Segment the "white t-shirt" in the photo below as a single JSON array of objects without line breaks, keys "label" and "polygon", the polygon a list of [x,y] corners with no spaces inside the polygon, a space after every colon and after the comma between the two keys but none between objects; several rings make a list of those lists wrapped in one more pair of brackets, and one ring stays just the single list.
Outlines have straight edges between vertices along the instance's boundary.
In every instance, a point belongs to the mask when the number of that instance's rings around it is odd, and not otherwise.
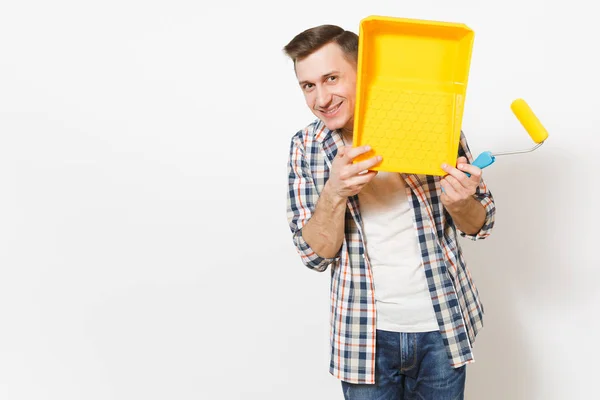
[{"label": "white t-shirt", "polygon": [[408,201],[406,184],[400,174],[381,171],[359,193],[359,205],[366,241],[367,255],[372,267],[374,279],[378,329],[399,332],[419,332],[434,331],[439,330],[422,263],[416,229],[413,220],[413,211]]}]

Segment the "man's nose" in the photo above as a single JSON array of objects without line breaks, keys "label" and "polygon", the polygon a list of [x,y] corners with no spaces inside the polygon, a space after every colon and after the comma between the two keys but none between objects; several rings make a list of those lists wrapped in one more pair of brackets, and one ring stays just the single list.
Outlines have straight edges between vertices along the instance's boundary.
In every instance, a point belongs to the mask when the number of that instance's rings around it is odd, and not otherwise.
[{"label": "man's nose", "polygon": [[331,95],[327,89],[322,87],[318,87],[317,90],[317,106],[323,108],[325,108],[330,104],[332,96]]}]

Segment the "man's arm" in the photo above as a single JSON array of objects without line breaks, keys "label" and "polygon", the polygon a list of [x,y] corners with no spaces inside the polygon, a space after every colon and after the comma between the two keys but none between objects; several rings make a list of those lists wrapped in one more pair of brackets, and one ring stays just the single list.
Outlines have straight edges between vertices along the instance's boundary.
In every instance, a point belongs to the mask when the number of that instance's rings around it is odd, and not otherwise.
[{"label": "man's arm", "polygon": [[[495,222],[495,202],[482,177],[482,170],[472,165],[473,158],[465,137],[461,132],[459,155],[456,168],[449,166],[442,167],[449,174],[440,182],[445,191],[441,196],[441,201],[453,220],[461,236],[474,240],[483,239],[490,235]],[[464,172],[471,174],[469,178]]]},{"label": "man's arm", "polygon": [[346,198],[339,196],[332,192],[327,182],[319,198],[312,217],[303,228],[303,237],[307,244],[320,256],[326,258],[332,258],[336,256],[343,242],[345,224]]},{"label": "man's arm", "polygon": [[367,170],[380,162],[381,158],[374,157],[356,164],[352,162],[354,158],[370,150],[368,147],[348,148],[340,148],[332,164],[328,180],[320,196],[317,196],[316,189],[304,156],[304,149],[300,140],[294,140],[291,147],[289,167],[288,212],[288,220],[293,234],[294,242],[303,262],[307,267],[319,271],[324,271],[338,253],[344,239],[344,233],[346,202],[348,197],[357,193],[375,176],[377,172]]},{"label": "man's arm", "polygon": [[446,202],[450,204],[446,206],[446,208],[450,214],[457,228],[458,229],[468,235],[475,235],[480,231],[484,224],[486,217],[486,211],[482,204],[471,195],[470,195],[463,201],[457,201],[452,203],[449,201]]}]

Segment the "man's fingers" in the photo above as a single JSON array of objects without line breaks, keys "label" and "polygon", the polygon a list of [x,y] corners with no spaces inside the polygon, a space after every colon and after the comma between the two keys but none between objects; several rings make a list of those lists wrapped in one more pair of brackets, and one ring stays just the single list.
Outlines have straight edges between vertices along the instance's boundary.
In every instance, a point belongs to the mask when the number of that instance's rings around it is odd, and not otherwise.
[{"label": "man's fingers", "polygon": [[351,164],[343,167],[339,175],[340,179],[345,180],[349,179],[357,175],[369,170],[381,162],[382,158],[381,156],[376,156],[363,161]]},{"label": "man's fingers", "polygon": [[447,178],[442,180],[441,181],[440,183],[443,189],[442,198],[445,200],[452,200],[457,198],[458,194],[453,186],[449,181]]},{"label": "man's fingers", "polygon": [[467,187],[468,182],[469,178],[465,173],[458,169],[449,165],[443,163],[442,167],[444,170],[446,172],[451,176],[455,178],[462,186]]},{"label": "man's fingers", "polygon": [[458,163],[457,166],[459,170],[469,173],[474,180],[478,181],[480,176],[482,175],[482,170],[479,168],[473,165],[465,163]]},{"label": "man's fingers", "polygon": [[352,147],[348,149],[347,148],[346,154],[345,154],[348,159],[352,160],[358,156],[366,153],[370,151],[371,151],[371,147],[367,145],[366,146]]},{"label": "man's fingers", "polygon": [[376,156],[366,160],[356,163],[352,165],[350,175],[354,175],[366,170],[368,170],[381,162],[382,158],[381,156]]},{"label": "man's fingers", "polygon": [[347,181],[348,186],[361,186],[365,185],[369,182],[377,175],[378,171],[370,171],[357,175],[353,177]]},{"label": "man's fingers", "polygon": [[464,190],[462,183],[457,180],[454,176],[448,175],[441,181],[446,183],[446,186],[444,186],[445,190],[447,188],[453,189],[451,191],[456,193],[460,192]]}]

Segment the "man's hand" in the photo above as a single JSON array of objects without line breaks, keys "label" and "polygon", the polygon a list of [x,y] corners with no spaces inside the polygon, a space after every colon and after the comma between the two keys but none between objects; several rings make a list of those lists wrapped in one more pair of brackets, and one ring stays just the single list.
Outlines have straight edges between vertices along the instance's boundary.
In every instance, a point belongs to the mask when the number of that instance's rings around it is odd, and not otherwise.
[{"label": "man's hand", "polygon": [[381,161],[382,157],[373,157],[355,164],[352,159],[371,150],[368,146],[356,147],[340,147],[336,156],[332,163],[329,178],[322,193],[319,197],[314,213],[302,229],[304,240],[317,255],[327,258],[331,258],[338,254],[345,236],[345,216],[347,197],[357,194],[378,172],[368,170]]},{"label": "man's hand", "polygon": [[363,187],[377,175],[377,171],[368,170],[381,162],[382,156],[376,156],[360,162],[353,164],[353,159],[371,150],[369,146],[353,147],[350,146],[340,147],[331,167],[330,176],[327,185],[332,194],[342,199],[358,194]]},{"label": "man's hand", "polygon": [[[468,164],[466,157],[459,157],[457,161],[457,168],[444,164],[441,168],[448,173],[441,181],[443,192],[441,196],[441,200],[445,208],[452,213],[461,213],[472,203],[473,197],[481,181],[482,170],[475,166]],[[468,177],[466,173],[468,173],[472,176]]]}]

